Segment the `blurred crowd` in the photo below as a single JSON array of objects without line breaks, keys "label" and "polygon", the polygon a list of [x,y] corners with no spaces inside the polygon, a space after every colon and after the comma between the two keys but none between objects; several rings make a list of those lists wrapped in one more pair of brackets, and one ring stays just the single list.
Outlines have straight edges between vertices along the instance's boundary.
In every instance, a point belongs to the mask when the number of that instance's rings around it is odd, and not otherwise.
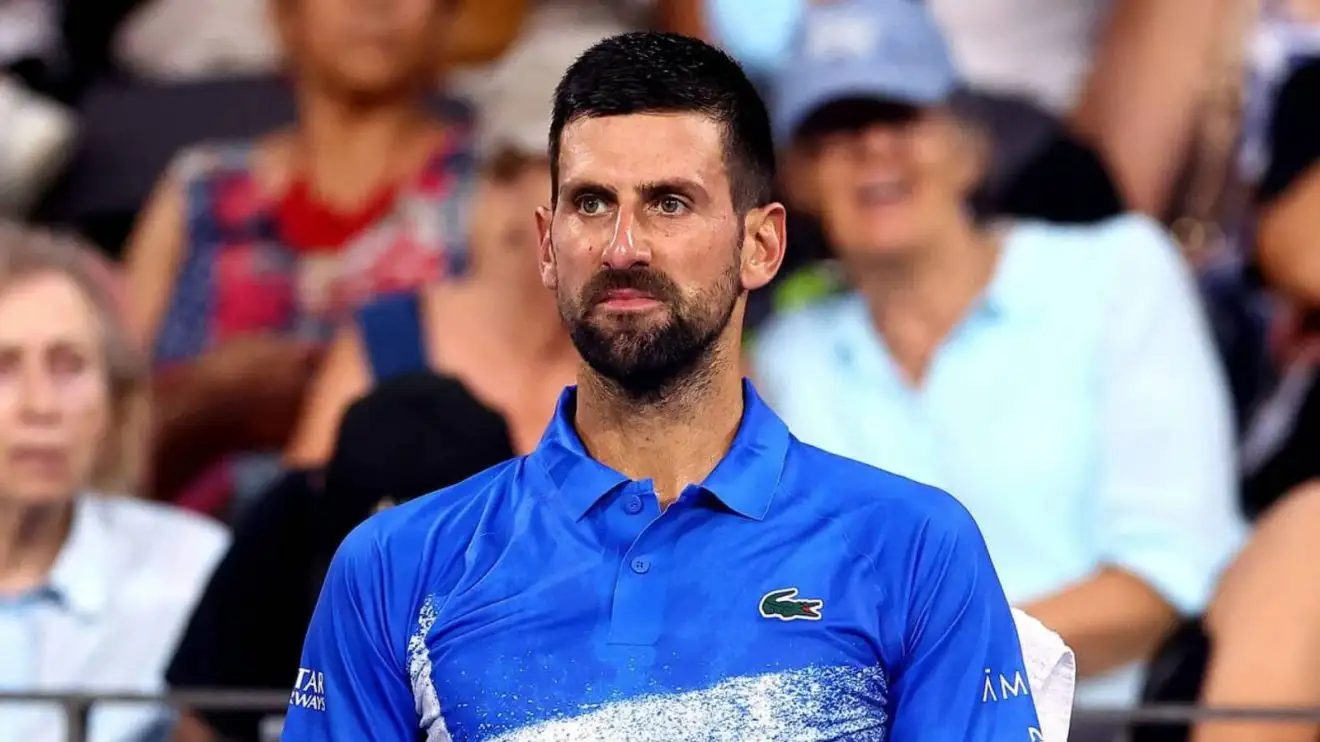
[{"label": "blurred crowd", "polygon": [[[105,692],[290,688],[323,572],[340,539],[371,513],[451,484],[535,446],[579,361],[537,270],[535,208],[550,204],[549,103],[560,73],[599,38],[649,28],[700,37],[723,48],[753,74],[770,104],[790,232],[788,264],[777,281],[750,298],[747,373],[801,440],[948,490],[976,516],[1009,599],[1059,633],[1077,653],[1080,708],[1128,708],[1148,703],[1317,708],[1320,694],[1320,365],[1320,2],[1304,0],[52,0],[0,0],[0,412],[0,691]],[[257,742],[278,733],[278,715],[100,703],[89,714],[92,742]],[[1320,723],[1224,722],[1185,726],[1077,724],[1078,741],[1317,742]],[[56,706],[0,702],[0,742],[61,741],[66,721]]]}]

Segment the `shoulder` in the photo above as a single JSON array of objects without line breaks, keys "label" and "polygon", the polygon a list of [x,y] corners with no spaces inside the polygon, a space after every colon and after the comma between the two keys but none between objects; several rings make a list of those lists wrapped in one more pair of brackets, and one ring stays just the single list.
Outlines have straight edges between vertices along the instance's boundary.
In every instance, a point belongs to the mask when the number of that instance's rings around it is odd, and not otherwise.
[{"label": "shoulder", "polygon": [[513,505],[512,496],[518,489],[516,485],[530,464],[528,457],[519,457],[494,466],[459,483],[376,513],[360,524],[345,538],[334,557],[338,568],[352,574],[367,571],[363,576],[382,576],[400,584],[417,583],[425,575],[427,592],[443,591],[445,584],[457,578],[462,556],[475,539],[495,528]]},{"label": "shoulder", "polygon": [[842,457],[794,440],[785,472],[785,484],[790,491],[807,493],[823,517],[846,518],[853,524],[849,531],[858,535],[853,545],[864,547],[873,544],[909,544],[933,538],[981,537],[973,517],[955,497],[940,489],[864,463]]},{"label": "shoulder", "polygon": [[916,607],[932,591],[952,596],[958,592],[947,579],[951,573],[965,586],[975,584],[981,574],[994,573],[983,536],[971,513],[949,492],[899,475],[798,443],[791,454],[799,459],[792,468],[796,480],[791,498],[813,503],[816,519],[833,524],[841,550],[870,575],[869,581],[889,605]]},{"label": "shoulder", "polygon": [[1112,325],[1116,315],[1144,321],[1152,309],[1168,310],[1178,303],[1188,308],[1194,307],[1197,293],[1194,275],[1173,236],[1158,222],[1142,214],[1127,214],[1090,227],[1093,233],[1087,237],[1095,265],[1105,266],[1095,274],[1102,285],[1102,297],[1106,324]]},{"label": "shoulder", "polygon": [[1096,243],[1105,249],[1113,250],[1115,258],[1135,267],[1160,267],[1163,271],[1176,270],[1185,272],[1183,260],[1177,244],[1164,226],[1147,216],[1140,214],[1127,214],[1096,225]]},{"label": "shoulder", "polygon": [[253,140],[218,140],[194,144],[180,150],[171,161],[167,171],[167,178],[181,186],[185,186],[221,173],[250,170],[257,150],[261,143]]},{"label": "shoulder", "polygon": [[1133,258],[1149,261],[1166,261],[1179,258],[1177,247],[1166,229],[1158,222],[1143,214],[1128,213],[1090,224],[1057,224],[1033,221],[1022,222],[1014,227],[1013,249],[1029,254],[1036,261],[1046,261],[1052,257],[1058,261],[1066,261],[1082,269],[1097,260],[1110,265],[1124,263]]},{"label": "shoulder", "polygon": [[[1138,214],[1125,214],[1098,223],[1082,225],[1065,225],[1027,221],[1014,226],[1000,267],[1001,275],[997,278],[1013,292],[1030,295],[1035,303],[1049,304],[1060,321],[1078,312],[1094,321],[1105,323],[1109,309],[1140,306],[1131,298],[1144,293],[1164,293],[1171,287],[1186,290],[1191,286],[1191,275],[1175,242],[1162,225],[1146,216]],[[1071,325],[1078,317],[1066,320]]]},{"label": "shoulder", "polygon": [[90,496],[87,503],[101,514],[114,530],[126,536],[152,535],[153,549],[157,558],[186,558],[190,556],[206,557],[224,549],[229,544],[229,531],[213,519],[169,505],[128,497]]},{"label": "shoulder", "polygon": [[90,517],[99,518],[111,539],[129,549],[122,562],[128,581],[149,581],[162,594],[190,598],[196,595],[230,544],[230,532],[214,520],[172,506],[126,497],[88,496],[81,506],[88,508]]},{"label": "shoulder", "polygon": [[[759,328],[746,350],[750,375],[765,398],[784,419],[802,427],[806,419],[818,420],[830,407],[816,402],[828,386],[819,382],[839,369],[840,359],[852,351],[859,338],[870,337],[870,329],[847,331],[859,322],[869,322],[858,298],[848,295],[824,299],[775,316]],[[802,383],[814,379],[816,383]]]},{"label": "shoulder", "polygon": [[436,107],[440,114],[432,123],[429,158],[425,170],[432,174],[447,173],[470,174],[474,167],[478,146],[476,120],[471,103],[465,99],[446,96],[437,102]]}]

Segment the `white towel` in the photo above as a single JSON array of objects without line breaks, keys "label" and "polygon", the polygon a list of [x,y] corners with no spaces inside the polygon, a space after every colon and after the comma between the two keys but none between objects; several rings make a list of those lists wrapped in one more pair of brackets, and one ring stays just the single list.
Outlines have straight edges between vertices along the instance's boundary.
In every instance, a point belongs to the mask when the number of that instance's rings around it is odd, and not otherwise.
[{"label": "white towel", "polygon": [[1066,742],[1069,733],[1076,675],[1076,665],[1074,653],[1059,636],[1033,617],[1015,608],[1012,611],[1022,649],[1031,694],[1034,701],[1042,735],[1040,742]]}]

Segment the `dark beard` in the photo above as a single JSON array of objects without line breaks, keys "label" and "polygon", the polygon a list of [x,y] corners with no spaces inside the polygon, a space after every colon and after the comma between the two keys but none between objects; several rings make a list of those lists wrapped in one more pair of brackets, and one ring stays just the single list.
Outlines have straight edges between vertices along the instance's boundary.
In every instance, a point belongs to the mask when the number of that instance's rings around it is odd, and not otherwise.
[{"label": "dark beard", "polygon": [[[681,387],[701,384],[710,375],[714,362],[713,353],[718,339],[731,321],[739,293],[737,265],[735,264],[712,289],[701,292],[693,302],[686,301],[668,277],[646,268],[602,272],[583,289],[581,301],[569,313],[560,305],[573,342],[582,357],[594,371],[632,401],[645,404],[656,404],[668,398]],[[660,300],[668,307],[670,319],[662,325],[606,330],[593,323],[587,315],[605,292],[623,287],[643,291]]]}]

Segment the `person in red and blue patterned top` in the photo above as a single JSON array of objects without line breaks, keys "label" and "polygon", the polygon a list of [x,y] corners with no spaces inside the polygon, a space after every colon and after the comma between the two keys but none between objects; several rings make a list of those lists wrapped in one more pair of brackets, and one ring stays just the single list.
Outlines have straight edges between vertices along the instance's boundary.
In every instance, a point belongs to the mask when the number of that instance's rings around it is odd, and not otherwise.
[{"label": "person in red and blue patterned top", "polygon": [[185,488],[184,503],[202,510],[219,510],[230,493],[260,490],[273,470],[271,459],[242,455],[195,481],[219,453],[275,449],[284,443],[323,343],[353,310],[380,295],[409,290],[464,272],[467,202],[474,170],[465,125],[432,116],[422,104],[440,64],[444,37],[458,3],[454,0],[391,0],[366,6],[334,0],[275,0],[274,17],[287,53],[300,111],[297,124],[250,142],[210,145],[183,152],[162,179],[131,240],[128,259],[132,322],[143,343],[151,348],[161,377],[156,391],[160,422],[156,495],[169,497]]}]

